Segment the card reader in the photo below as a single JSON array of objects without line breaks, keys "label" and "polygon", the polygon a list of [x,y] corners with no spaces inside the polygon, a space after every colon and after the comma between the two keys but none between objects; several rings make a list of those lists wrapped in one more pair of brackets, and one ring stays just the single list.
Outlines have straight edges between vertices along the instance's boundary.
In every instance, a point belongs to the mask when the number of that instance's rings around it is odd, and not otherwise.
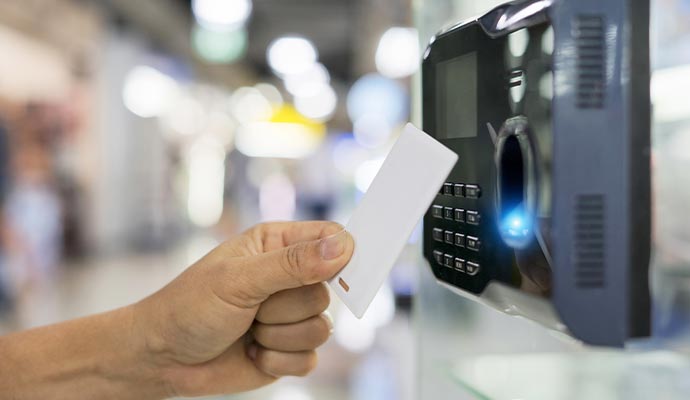
[{"label": "card reader", "polygon": [[480,17],[456,25],[435,35],[425,53],[422,68],[423,130],[457,153],[460,159],[437,194],[424,219],[424,254],[437,280],[455,292],[513,314],[525,316],[593,345],[622,346],[628,338],[650,335],[650,305],[648,279],[650,248],[650,189],[649,0],[530,0],[505,3]]}]

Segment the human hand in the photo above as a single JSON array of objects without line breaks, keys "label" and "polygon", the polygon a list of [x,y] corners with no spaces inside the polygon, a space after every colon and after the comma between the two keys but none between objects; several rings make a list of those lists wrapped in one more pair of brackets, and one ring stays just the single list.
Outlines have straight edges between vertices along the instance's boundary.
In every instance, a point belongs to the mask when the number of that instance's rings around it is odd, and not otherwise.
[{"label": "human hand", "polygon": [[339,224],[328,222],[283,222],[261,224],[222,244],[192,266],[160,291],[132,306],[134,318],[133,334],[141,337],[146,361],[154,371],[158,371],[170,396],[195,396],[238,392],[258,388],[286,375],[305,375],[317,365],[315,349],[326,341],[332,328],[329,318],[323,314],[329,303],[329,293],[323,282],[336,274],[350,259],[354,246],[352,238]]}]

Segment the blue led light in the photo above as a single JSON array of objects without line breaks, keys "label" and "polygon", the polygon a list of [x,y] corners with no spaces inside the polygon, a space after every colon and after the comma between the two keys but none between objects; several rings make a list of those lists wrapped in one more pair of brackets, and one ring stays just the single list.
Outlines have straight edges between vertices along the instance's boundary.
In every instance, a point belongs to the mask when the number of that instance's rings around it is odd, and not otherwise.
[{"label": "blue led light", "polygon": [[509,246],[517,248],[525,247],[528,243],[532,236],[533,217],[527,212],[526,212],[522,206],[518,206],[507,214],[505,214],[501,220],[500,227],[501,234],[503,238]]},{"label": "blue led light", "polygon": [[519,229],[523,224],[523,219],[520,217],[516,216],[512,218],[510,222],[511,228],[515,229]]}]

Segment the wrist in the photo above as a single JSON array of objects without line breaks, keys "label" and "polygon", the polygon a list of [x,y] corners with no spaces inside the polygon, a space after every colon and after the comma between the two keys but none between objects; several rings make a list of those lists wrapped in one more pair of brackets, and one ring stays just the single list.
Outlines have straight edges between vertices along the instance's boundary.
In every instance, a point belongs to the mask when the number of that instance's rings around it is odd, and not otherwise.
[{"label": "wrist", "polygon": [[111,375],[112,379],[131,383],[138,387],[138,391],[147,393],[146,399],[161,399],[173,397],[174,393],[164,377],[165,366],[159,352],[157,352],[151,342],[153,336],[149,318],[143,312],[141,306],[137,303],[115,311],[113,313],[121,313],[121,317],[113,319],[126,324],[127,328],[125,332],[126,338],[126,345],[121,349],[123,366],[113,368],[115,373]]}]

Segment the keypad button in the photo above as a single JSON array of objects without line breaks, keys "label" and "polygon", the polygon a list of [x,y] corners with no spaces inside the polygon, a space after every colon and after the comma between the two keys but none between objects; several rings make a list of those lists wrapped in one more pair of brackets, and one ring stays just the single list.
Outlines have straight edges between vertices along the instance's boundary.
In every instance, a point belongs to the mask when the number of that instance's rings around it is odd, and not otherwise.
[{"label": "keypad button", "polygon": [[469,275],[473,276],[478,274],[480,269],[480,265],[478,263],[467,261],[465,267],[465,272]]},{"label": "keypad button", "polygon": [[454,241],[454,245],[460,247],[465,247],[465,235],[460,233],[455,233]]},{"label": "keypad button", "polygon": [[467,184],[469,185],[465,185],[465,197],[473,199],[477,199],[481,197],[481,190],[479,186],[477,185],[471,185]]},{"label": "keypad button", "polygon": [[446,220],[450,220],[453,221],[454,219],[454,209],[450,207],[445,207],[444,210],[444,217]]},{"label": "keypad button", "polygon": [[437,250],[433,251],[434,260],[435,260],[437,264],[442,265],[443,265],[444,260],[443,253],[440,251]]},{"label": "keypad button", "polygon": [[465,260],[460,258],[455,258],[454,261],[454,269],[460,272],[465,272]]},{"label": "keypad button", "polygon": [[468,224],[475,225],[479,225],[480,223],[481,217],[478,211],[472,211],[468,210],[467,212],[466,210],[466,217],[465,219]]},{"label": "keypad button", "polygon": [[443,218],[443,207],[438,205],[434,205],[433,207],[432,205],[432,216],[435,218]]},{"label": "keypad button", "polygon": [[444,232],[445,242],[448,244],[454,244],[454,233],[451,231],[446,231]]},{"label": "keypad button", "polygon": [[466,248],[467,248],[474,251],[478,251],[480,250],[481,242],[477,237],[470,236],[466,236]]},{"label": "keypad button", "polygon": [[432,232],[432,235],[434,240],[439,242],[443,242],[444,240],[443,230],[438,228],[434,228]]},{"label": "keypad button", "polygon": [[455,221],[460,222],[465,222],[465,210],[463,209],[455,209],[454,212],[454,217]]},{"label": "keypad button", "polygon": [[451,183],[445,183],[443,187],[443,194],[446,195],[453,195],[453,184]]},{"label": "keypad button", "polygon": [[454,187],[454,196],[457,197],[463,197],[464,195],[464,185],[462,184],[455,184]]},{"label": "keypad button", "polygon": [[452,255],[448,254],[444,254],[444,261],[443,265],[450,268],[453,268],[454,261],[454,257]]}]

